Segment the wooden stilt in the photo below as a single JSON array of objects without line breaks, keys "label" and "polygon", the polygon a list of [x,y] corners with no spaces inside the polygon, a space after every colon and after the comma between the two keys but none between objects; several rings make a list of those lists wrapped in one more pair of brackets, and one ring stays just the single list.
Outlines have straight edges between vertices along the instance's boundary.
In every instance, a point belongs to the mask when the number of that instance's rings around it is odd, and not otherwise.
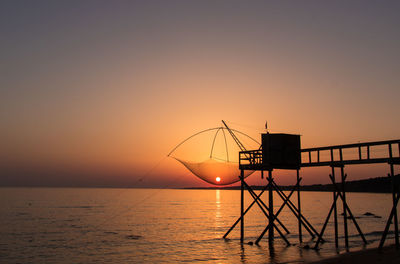
[{"label": "wooden stilt", "polygon": [[[274,216],[274,220],[275,218],[278,222],[279,221],[278,217],[280,213],[288,202],[293,193],[294,193],[295,189],[296,188],[293,188],[290,193],[288,197],[284,201],[284,202],[280,207]],[[262,239],[265,234],[269,229],[269,225],[267,225],[267,226],[263,231],[259,237],[256,242],[257,245],[261,239]],[[301,181],[301,177],[300,179],[297,181]]]},{"label": "wooden stilt", "polygon": [[[256,194],[250,186],[244,181],[244,184],[245,186],[248,190],[250,194],[259,206],[262,211],[267,218],[269,219],[269,208],[261,199],[257,198],[257,196]],[[275,217],[275,219],[279,224],[285,231],[286,233],[290,233],[289,231],[279,219]],[[274,223],[275,228],[277,228],[277,227]]]},{"label": "wooden stilt", "polygon": [[[261,199],[257,199],[257,197],[255,193],[249,185],[245,182],[244,183],[250,194],[259,206],[262,211],[267,218],[269,219],[270,217],[269,213],[265,211],[266,208],[269,212],[269,209]],[[289,246],[290,244],[289,242],[273,221],[272,223],[273,227],[277,230],[280,235],[285,241]],[[284,229],[285,231],[287,230],[285,226],[275,217],[277,216],[273,216],[277,221]],[[259,242],[259,238],[256,242],[256,244]],[[268,226],[269,228],[269,225]]]},{"label": "wooden stilt", "polygon": [[330,209],[328,214],[325,220],[324,224],[318,237],[318,239],[314,247],[315,248],[317,249],[319,245],[323,240],[322,240],[326,227],[328,223],[333,210],[336,203],[337,197],[338,197],[335,192],[334,202],[333,200],[333,202]]},{"label": "wooden stilt", "polygon": [[240,242],[243,243],[244,241],[244,170],[241,170],[241,177],[240,175],[241,181],[241,216],[240,234]]},{"label": "wooden stilt", "polygon": [[[301,213],[301,208],[300,191],[300,184],[299,169],[297,169],[296,172],[297,172],[296,176],[297,182],[297,195],[298,209],[299,213],[298,222],[299,242],[302,243],[302,228]],[[319,152],[318,153],[319,155]]]},{"label": "wooden stilt", "polygon": [[[348,213],[354,224],[356,228],[364,243],[367,244],[367,241],[358,224],[348,205],[347,204],[345,197],[335,182],[333,175],[329,175],[330,178],[332,182],[334,189],[334,199],[332,205],[330,209],[327,217],[325,221],[322,229],[319,235],[319,239],[317,241],[315,248],[318,248],[319,244],[320,243],[326,227],[328,222],[331,215],[334,210],[336,203],[338,197],[340,197],[343,202],[343,209],[346,214],[345,213],[346,217]],[[343,175],[342,179],[346,179],[347,175]],[[347,246],[345,247],[348,247],[348,234],[347,237]],[[346,233],[346,228],[345,231]],[[346,240],[346,235],[345,238]]]},{"label": "wooden stilt", "polygon": [[274,226],[273,224],[274,220],[273,203],[273,190],[272,179],[273,181],[272,174],[272,170],[269,170],[268,173],[268,180],[270,185],[268,195],[269,193],[269,226],[268,237],[270,245],[273,241],[274,237]]},{"label": "wooden stilt", "polygon": [[[335,243],[335,247],[337,248],[339,247],[338,236],[338,222],[337,215],[336,196],[336,192],[334,189],[333,194],[333,199],[334,203],[333,205],[334,223],[334,231]],[[331,170],[333,182],[335,185],[335,178],[336,180],[335,171],[335,167],[332,165],[331,168]],[[334,160],[333,149],[330,150],[332,164],[333,162],[334,162]]]},{"label": "wooden stilt", "polygon": [[[395,205],[396,199],[396,187],[394,175],[394,166],[392,160],[390,163],[390,171],[392,187],[392,194],[393,206]],[[398,219],[397,210],[397,205],[395,208],[393,218],[394,216],[394,228],[395,238],[396,248],[398,248],[400,247],[399,238]],[[391,160],[393,159],[393,155],[392,146],[393,145],[389,144],[389,156]]]},{"label": "wooden stilt", "polygon": [[[340,168],[341,174],[342,199],[343,209],[343,215],[344,231],[345,243],[345,247],[348,248],[349,247],[348,236],[348,231],[347,216],[347,212],[346,208],[347,204],[346,201],[345,182],[346,176],[344,172],[344,165],[342,164]],[[341,147],[339,150],[340,157],[340,161],[343,162],[343,155]]]},{"label": "wooden stilt", "polygon": [[[349,214],[349,215],[355,226],[364,243],[367,244],[367,241],[361,230],[361,229],[358,224],[348,205],[347,206],[347,202],[343,202],[345,203],[343,204],[345,209]],[[343,200],[341,201],[345,201],[344,197],[343,197],[341,192],[338,187],[337,184],[333,184],[338,196],[339,197]],[[332,178],[330,174],[331,180]]]},{"label": "wooden stilt", "polygon": [[[268,212],[266,212],[264,208],[266,208],[269,212],[269,208],[265,205],[261,199],[256,199],[256,195],[250,186],[246,185],[248,184],[244,182],[244,183],[248,189],[250,194],[255,199],[260,208],[264,214],[264,215],[268,217],[269,220],[270,216]],[[286,245],[290,245],[290,243],[273,221],[272,223],[273,227],[274,227],[282,238],[288,244]],[[273,216],[282,227],[286,230],[287,230],[279,220],[275,217],[277,216]],[[258,244],[262,237],[261,235],[256,241],[255,243]],[[266,229],[267,230],[269,230],[270,225],[269,223]]]},{"label": "wooden stilt", "polygon": [[279,187],[276,183],[272,183],[274,184],[274,187],[281,199],[288,202],[288,206],[290,210],[291,210],[296,217],[300,217],[300,219],[304,222],[302,222],[304,227],[310,234],[313,238],[319,235],[318,233],[303,215],[299,214],[298,210],[295,206],[286,195]]},{"label": "wooden stilt", "polygon": [[[240,216],[227,232],[224,234],[223,238],[226,238],[229,234],[236,226],[241,220],[242,218],[242,216]],[[244,212],[243,214],[243,218],[246,214],[252,207],[256,202],[256,200],[253,200],[253,201]],[[260,198],[263,193],[264,193],[267,188],[267,186],[266,185],[257,196],[257,198]]]},{"label": "wooden stilt", "polygon": [[[392,221],[394,215],[397,210],[397,206],[400,198],[400,191],[397,195],[396,199],[394,203],[390,214],[386,223],[386,225],[380,241],[379,248],[381,249],[383,246],[386,239],[386,237],[388,233],[390,225]],[[397,245],[396,246],[397,248]]]}]

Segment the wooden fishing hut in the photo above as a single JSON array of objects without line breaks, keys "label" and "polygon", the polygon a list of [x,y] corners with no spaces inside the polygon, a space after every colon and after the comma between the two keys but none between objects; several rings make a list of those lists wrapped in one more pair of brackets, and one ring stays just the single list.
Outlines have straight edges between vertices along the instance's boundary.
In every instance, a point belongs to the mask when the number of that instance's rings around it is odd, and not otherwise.
[{"label": "wooden fishing hut", "polygon": [[[274,231],[276,230],[284,241],[290,246],[290,243],[283,232],[290,233],[278,217],[283,208],[287,206],[298,220],[299,232],[299,238],[302,242],[302,230],[301,226],[303,225],[312,237],[318,236],[318,232],[314,228],[301,213],[300,192],[299,188],[301,179],[299,176],[299,172],[301,165],[300,135],[276,133],[266,133],[261,135],[262,146],[257,150],[241,151],[239,154],[239,168],[241,172],[240,180],[241,184],[241,213],[239,218],[223,237],[225,238],[236,225],[240,222],[240,241],[244,242],[244,216],[256,202],[268,220],[268,224],[254,243],[258,244],[268,231],[268,240],[271,245],[274,239]],[[272,173],[274,169],[297,170],[297,182],[295,186],[287,196],[275,182]],[[262,179],[264,176],[264,172],[268,172],[267,181],[267,185],[263,188],[259,194],[256,194],[252,187],[248,185],[244,179],[244,170],[260,171]],[[244,192],[246,188],[254,200],[245,211],[244,204]],[[278,210],[274,213],[274,191],[279,195],[284,202]],[[264,191],[268,190],[268,206],[260,198]],[[290,199],[296,189],[298,198],[296,206]]]}]

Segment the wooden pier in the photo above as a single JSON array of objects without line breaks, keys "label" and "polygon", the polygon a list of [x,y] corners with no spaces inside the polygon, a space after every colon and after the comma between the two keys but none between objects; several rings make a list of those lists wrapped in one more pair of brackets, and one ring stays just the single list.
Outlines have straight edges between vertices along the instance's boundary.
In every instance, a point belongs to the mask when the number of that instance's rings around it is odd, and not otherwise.
[{"label": "wooden pier", "polygon": [[[256,202],[268,220],[268,224],[254,243],[258,244],[268,231],[268,243],[272,245],[274,238],[274,230],[289,245],[291,244],[284,234],[289,232],[278,217],[283,208],[287,206],[298,220],[298,234],[299,242],[303,242],[303,227],[311,237],[317,239],[314,248],[318,248],[320,243],[324,241],[324,232],[332,215],[334,227],[335,246],[339,248],[337,201],[341,200],[343,208],[343,220],[344,240],[345,248],[349,247],[348,222],[353,223],[363,242],[367,245],[367,241],[351,210],[346,198],[346,179],[345,166],[360,164],[373,164],[384,163],[389,165],[390,172],[388,176],[392,181],[392,208],[380,241],[379,248],[383,247],[391,225],[393,223],[396,247],[400,249],[397,207],[400,197],[399,182],[396,182],[394,169],[396,165],[400,165],[400,140],[393,140],[369,142],[300,149],[300,136],[285,134],[262,134],[262,146],[259,150],[240,151],[239,156],[239,168],[241,172],[240,180],[241,184],[241,196],[240,217],[225,234],[225,239],[240,221],[240,242],[244,242],[245,227],[244,222],[246,214]],[[332,172],[328,175],[334,187],[332,203],[322,228],[319,232],[315,229],[301,212],[300,185],[301,181],[300,172],[302,167],[323,167],[330,166]],[[275,182],[273,176],[273,169],[281,169],[296,170],[297,183],[287,196]],[[264,172],[268,172],[267,184],[263,190],[258,194],[247,184],[243,176],[245,170],[255,170],[260,171],[263,178]],[[274,191],[284,201],[278,211],[274,212],[273,207],[273,201]],[[244,195],[245,189],[249,192],[254,201],[245,209],[244,204]],[[268,192],[268,206],[259,198],[267,190]],[[290,199],[294,192],[297,192],[297,206]]]}]

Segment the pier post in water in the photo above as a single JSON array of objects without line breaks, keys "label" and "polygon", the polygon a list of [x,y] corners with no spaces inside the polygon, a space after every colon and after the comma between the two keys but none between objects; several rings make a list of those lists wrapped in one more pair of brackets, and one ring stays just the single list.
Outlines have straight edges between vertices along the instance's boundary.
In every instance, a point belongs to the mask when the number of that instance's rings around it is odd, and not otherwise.
[{"label": "pier post in water", "polygon": [[272,174],[272,170],[268,170],[268,176],[269,188],[268,192],[269,196],[269,214],[269,229],[268,233],[269,237],[268,236],[270,245],[273,242],[274,238],[274,227],[273,223],[274,221],[273,202],[273,189],[272,179],[273,181]]},{"label": "pier post in water", "polygon": [[343,213],[344,232],[345,240],[345,247],[347,248],[349,247],[348,238],[348,234],[347,215],[347,204],[346,199],[345,184],[346,176],[344,172],[343,157],[342,149],[340,147],[339,151],[341,164],[340,168],[341,172],[341,177],[342,193]]},{"label": "pier post in water", "polygon": [[[338,238],[338,225],[337,212],[336,199],[336,195],[337,195],[335,190],[333,190],[333,198],[334,204],[333,204],[334,222],[334,227],[335,245],[337,249],[339,247]],[[333,184],[335,184],[336,177],[335,174],[335,167],[333,166],[334,158],[333,149],[330,150],[331,160],[332,164],[331,165],[331,173]]]},{"label": "pier post in water", "polygon": [[241,179],[241,210],[240,231],[240,242],[243,243],[244,239],[244,170],[241,170],[240,181]]},{"label": "pier post in water", "polygon": [[302,231],[301,214],[301,209],[300,192],[300,184],[299,169],[297,169],[297,192],[298,210],[298,226],[299,238],[299,242],[302,243]]},{"label": "pier post in water", "polygon": [[[393,145],[389,144],[389,156],[391,160],[390,163],[390,172],[392,187],[392,193],[393,207],[395,207],[394,214],[394,222],[393,220],[395,237],[396,248],[399,248],[400,246],[399,239],[398,220],[397,210],[396,193],[396,188],[394,171],[393,156],[392,146]],[[400,144],[399,146],[399,152],[400,150]]]}]

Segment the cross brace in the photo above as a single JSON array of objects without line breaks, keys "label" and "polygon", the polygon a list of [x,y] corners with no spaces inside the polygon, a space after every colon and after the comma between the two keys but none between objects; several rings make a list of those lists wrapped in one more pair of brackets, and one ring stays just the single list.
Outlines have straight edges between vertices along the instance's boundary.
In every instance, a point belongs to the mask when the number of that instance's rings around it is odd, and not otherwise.
[{"label": "cross brace", "polygon": [[[316,243],[314,248],[317,249],[319,245],[322,241],[323,235],[330,218],[332,212],[336,207],[336,202],[338,198],[339,197],[340,197],[343,203],[344,219],[344,223],[347,223],[347,217],[346,213],[349,213],[349,217],[353,222],[356,228],[364,243],[365,244],[367,244],[367,241],[350,209],[346,201],[345,195],[345,191],[340,190],[338,186],[335,181],[334,177],[330,174],[329,176],[335,189],[333,202],[323,226],[318,239]],[[346,247],[348,247],[348,240],[347,225],[345,225],[345,235]],[[342,180],[342,184],[343,186],[345,180],[347,177],[347,175],[343,175]],[[335,224],[337,224],[336,221]],[[337,243],[336,246],[337,248]]]},{"label": "cross brace", "polygon": [[[298,219],[300,225],[302,224],[314,239],[315,236],[320,237],[319,234],[301,213],[299,209],[294,204],[290,199],[293,194],[299,186],[302,179],[298,177],[296,184],[287,196],[274,181],[272,177],[270,177],[267,185],[263,188],[259,194],[256,194],[254,190],[241,177],[242,190],[245,187],[250,194],[253,200],[249,206],[245,210],[241,209],[242,212],[241,215],[224,235],[223,238],[226,238],[232,230],[236,227],[239,222],[241,222],[241,242],[243,242],[243,223],[244,217],[254,204],[257,204],[265,216],[270,220],[267,226],[258,238],[255,243],[258,244],[265,234],[271,227],[277,231],[282,239],[286,242],[287,246],[291,244],[280,229],[275,223],[275,221],[280,225],[287,234],[290,233],[289,231],[283,224],[278,217],[286,205],[291,211]],[[268,206],[262,201],[260,197],[269,187],[269,192],[276,191],[283,201],[283,203],[275,214],[273,213],[271,214],[270,206]],[[269,241],[270,243],[273,241]],[[243,197],[242,200],[243,203]],[[301,242],[301,236],[300,239]]]}]

